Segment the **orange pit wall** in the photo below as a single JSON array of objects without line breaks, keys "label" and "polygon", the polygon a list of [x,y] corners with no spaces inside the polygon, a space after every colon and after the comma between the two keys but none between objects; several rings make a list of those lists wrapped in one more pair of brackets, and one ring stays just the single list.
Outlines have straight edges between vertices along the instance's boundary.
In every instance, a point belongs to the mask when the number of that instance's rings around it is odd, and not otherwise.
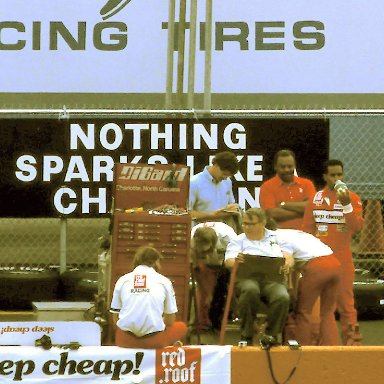
[{"label": "orange pit wall", "polygon": [[[384,346],[363,346],[355,347],[349,346],[347,347],[303,347],[299,350],[291,350],[287,347],[276,347],[271,349],[271,359],[276,380],[280,383],[285,383],[292,369],[297,366],[295,371],[288,383],[293,384],[371,384],[384,382]],[[233,347],[232,352],[231,384],[274,384],[270,372],[267,357],[267,352],[257,347]]]}]

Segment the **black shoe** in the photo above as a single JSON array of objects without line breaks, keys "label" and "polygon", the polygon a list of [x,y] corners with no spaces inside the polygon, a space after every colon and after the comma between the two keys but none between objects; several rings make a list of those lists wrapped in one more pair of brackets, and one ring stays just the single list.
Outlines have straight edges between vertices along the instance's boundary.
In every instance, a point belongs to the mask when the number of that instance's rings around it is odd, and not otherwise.
[{"label": "black shoe", "polygon": [[254,338],[250,337],[241,336],[240,339],[240,341],[245,341],[247,344],[247,346],[252,346],[253,344],[253,339]]}]

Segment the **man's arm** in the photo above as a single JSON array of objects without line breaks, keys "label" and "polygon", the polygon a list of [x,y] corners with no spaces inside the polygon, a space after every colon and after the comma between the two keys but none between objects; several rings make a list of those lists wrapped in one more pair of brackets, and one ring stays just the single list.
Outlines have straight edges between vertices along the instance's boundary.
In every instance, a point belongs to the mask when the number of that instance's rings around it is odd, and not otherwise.
[{"label": "man's arm", "polygon": [[171,314],[168,314],[164,313],[163,316],[163,320],[166,326],[169,326],[173,324],[176,320],[176,315],[175,313]]},{"label": "man's arm", "polygon": [[312,201],[310,202],[308,202],[308,203],[305,210],[303,220],[303,231],[311,234],[314,235],[316,234],[316,224],[313,215],[313,205]]},{"label": "man's arm", "polygon": [[228,244],[225,255],[225,259],[224,263],[226,268],[230,269],[234,266],[236,259],[236,258],[240,261],[238,262],[243,262],[244,260],[242,252],[242,240],[237,238],[235,238]]},{"label": "man's arm", "polygon": [[302,218],[304,214],[308,201],[315,195],[316,191],[315,187],[311,180],[307,179],[300,179],[303,186],[304,194],[304,201],[276,201],[275,195],[271,189],[267,185],[262,185],[260,191],[260,206],[265,209],[268,215],[278,222],[281,222],[293,219]]},{"label": "man's arm", "polygon": [[259,197],[260,207],[264,209],[268,215],[272,218],[277,222],[280,222],[292,219],[298,218],[301,216],[297,212],[285,209],[281,206],[279,201],[277,201],[274,193],[268,184],[262,184],[260,188],[260,195]]},{"label": "man's arm", "polygon": [[356,233],[360,231],[363,227],[364,221],[362,213],[363,209],[362,208],[362,204],[359,196],[353,193],[348,190],[340,190],[337,194],[339,200],[343,207],[343,211],[345,219],[346,224],[348,228],[352,233]]},{"label": "man's arm", "polygon": [[292,201],[286,202],[281,202],[278,207],[288,211],[294,212],[298,214],[302,217],[304,214],[305,209],[308,202],[307,199],[306,201],[296,202],[290,202]]},{"label": "man's arm", "polygon": [[[309,200],[313,198],[316,193],[316,189],[314,185],[311,180],[307,179],[300,179],[303,186],[304,194],[304,201],[285,201],[279,202],[275,212],[268,213],[277,221],[283,221],[288,220],[291,218],[300,218],[304,216],[304,213]],[[295,216],[289,216],[288,212],[297,214]],[[274,217],[274,215],[278,217]]]},{"label": "man's arm", "polygon": [[238,215],[239,213],[239,208],[237,204],[228,204],[227,206],[215,211],[211,212],[205,212],[193,210],[191,211],[192,219],[198,222],[221,220],[229,217],[233,215]]},{"label": "man's arm", "polygon": [[281,222],[297,218],[300,218],[301,216],[300,214],[294,211],[289,210],[282,208],[278,207],[280,208],[274,208],[266,209],[266,213],[277,222]]}]

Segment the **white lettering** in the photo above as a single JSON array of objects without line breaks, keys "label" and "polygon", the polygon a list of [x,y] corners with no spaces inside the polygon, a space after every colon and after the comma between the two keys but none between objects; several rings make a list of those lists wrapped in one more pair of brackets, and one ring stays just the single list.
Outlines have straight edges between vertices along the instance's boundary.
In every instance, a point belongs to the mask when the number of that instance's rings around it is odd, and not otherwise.
[{"label": "white lettering", "polygon": [[171,149],[173,148],[172,143],[172,125],[170,124],[165,124],[164,128],[164,132],[159,132],[159,125],[157,124],[151,124],[151,149],[159,149],[159,142],[160,138],[165,140],[165,144],[164,148],[167,149]]},{"label": "white lettering", "polygon": [[262,170],[263,156],[261,155],[251,155],[247,157],[247,181],[250,182],[261,181],[263,180],[263,176],[261,172]]},{"label": "white lettering", "polygon": [[194,156],[192,155],[187,155],[186,158],[186,164],[190,169],[190,176],[193,176],[194,174]]},{"label": "white lettering", "polygon": [[[238,171],[234,176],[235,180],[238,181],[244,181],[244,177],[242,175],[240,171]],[[245,156],[236,156],[236,157],[239,163],[243,158]]]},{"label": "white lettering", "polygon": [[59,174],[63,169],[63,160],[58,156],[44,156],[43,159],[43,181],[51,181],[51,175],[54,174]]},{"label": "white lettering", "polygon": [[178,348],[177,361],[178,366],[181,366],[185,365],[186,361],[186,359],[185,350],[182,348]]},{"label": "white lettering", "polygon": [[105,175],[106,182],[107,181],[113,181],[113,173],[114,161],[112,157],[108,156],[95,156],[93,160],[93,181],[97,181],[97,182],[101,181],[101,175]]},{"label": "white lettering", "polygon": [[[109,150],[113,150],[117,149],[121,145],[123,138],[122,132],[120,128],[117,124],[113,123],[108,123],[103,126],[100,131],[100,142],[104,148]],[[108,142],[108,136],[112,136],[113,134],[114,138],[112,142]]]},{"label": "white lettering", "polygon": [[131,164],[137,164],[141,161],[142,157],[143,156],[136,156],[131,160]]},{"label": "white lettering", "polygon": [[81,156],[72,156],[69,163],[64,181],[66,182],[70,181],[74,179],[79,179],[84,182],[90,182],[85,165]]},{"label": "white lettering", "polygon": [[22,181],[27,182],[35,180],[37,173],[36,167],[31,164],[35,164],[37,163],[35,157],[34,157],[30,155],[22,155],[17,159],[16,164],[19,171],[16,171],[15,174],[18,179]]},{"label": "white lettering", "polygon": [[94,137],[95,124],[87,124],[87,133],[84,132],[79,124],[74,124],[70,124],[70,149],[75,150],[79,149],[78,144],[79,139],[86,149],[95,149],[95,135]]},{"label": "white lettering", "polygon": [[180,150],[188,148],[187,147],[187,124],[180,124],[179,127],[179,148]]},{"label": "white lettering", "polygon": [[100,188],[98,189],[99,193],[99,195],[94,197],[90,197],[90,192],[89,188],[82,188],[82,213],[90,213],[90,204],[95,204],[99,207],[97,211],[102,214],[103,213],[107,213],[106,200],[106,188]]},{"label": "white lettering", "polygon": [[141,131],[144,130],[148,130],[149,128],[149,124],[125,124],[125,130],[132,130],[133,136],[132,145],[132,149],[141,149]]},{"label": "white lettering", "polygon": [[238,202],[239,206],[243,209],[246,209],[250,207],[254,208],[259,207],[259,201],[260,187],[255,187],[254,190],[254,196],[251,195],[247,188],[243,187],[239,187],[238,190]]},{"label": "white lettering", "polygon": [[210,127],[210,132],[208,132],[206,127],[202,124],[194,124],[193,137],[193,148],[196,149],[202,149],[201,143],[201,139],[203,139],[209,149],[218,149],[218,142],[217,138],[218,130],[218,124],[211,124]]},{"label": "white lettering", "polygon": [[229,123],[224,130],[223,136],[224,142],[229,149],[246,149],[246,138],[245,129],[241,124],[237,123]]},{"label": "white lettering", "polygon": [[69,199],[75,199],[76,197],[76,193],[71,189],[66,187],[62,187],[57,191],[56,192],[54,196],[54,205],[57,211],[62,214],[70,214],[74,212],[77,206],[77,203],[70,203],[66,206],[64,206],[63,202],[63,198],[66,194],[67,195]]}]

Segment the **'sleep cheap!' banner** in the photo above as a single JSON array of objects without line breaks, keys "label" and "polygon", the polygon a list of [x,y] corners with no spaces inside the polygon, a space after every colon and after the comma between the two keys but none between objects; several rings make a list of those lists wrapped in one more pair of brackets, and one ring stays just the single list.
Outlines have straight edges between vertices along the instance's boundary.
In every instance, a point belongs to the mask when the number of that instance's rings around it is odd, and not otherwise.
[{"label": "'sleep cheap!' banner", "polygon": [[[288,1],[284,0],[222,0],[213,2],[212,73],[212,93],[384,93],[384,44],[383,1],[327,0],[312,2],[301,0]],[[64,93],[165,93],[168,28],[168,0],[16,0],[10,1],[0,0],[0,49],[2,68],[0,75],[1,93],[20,93],[53,92]],[[196,70],[196,92],[203,92],[205,9],[205,1],[198,1]]]},{"label": "'sleep cheap!' banner", "polygon": [[198,384],[230,384],[231,363],[230,358],[230,346],[204,346],[202,347],[173,347],[155,350],[138,350],[115,347],[83,347],[75,351],[62,349],[55,347],[49,350],[44,350],[34,347],[2,347],[0,354],[0,383],[47,383],[58,384],[69,383],[74,384],[91,383],[158,384],[179,384],[183,383]]}]

